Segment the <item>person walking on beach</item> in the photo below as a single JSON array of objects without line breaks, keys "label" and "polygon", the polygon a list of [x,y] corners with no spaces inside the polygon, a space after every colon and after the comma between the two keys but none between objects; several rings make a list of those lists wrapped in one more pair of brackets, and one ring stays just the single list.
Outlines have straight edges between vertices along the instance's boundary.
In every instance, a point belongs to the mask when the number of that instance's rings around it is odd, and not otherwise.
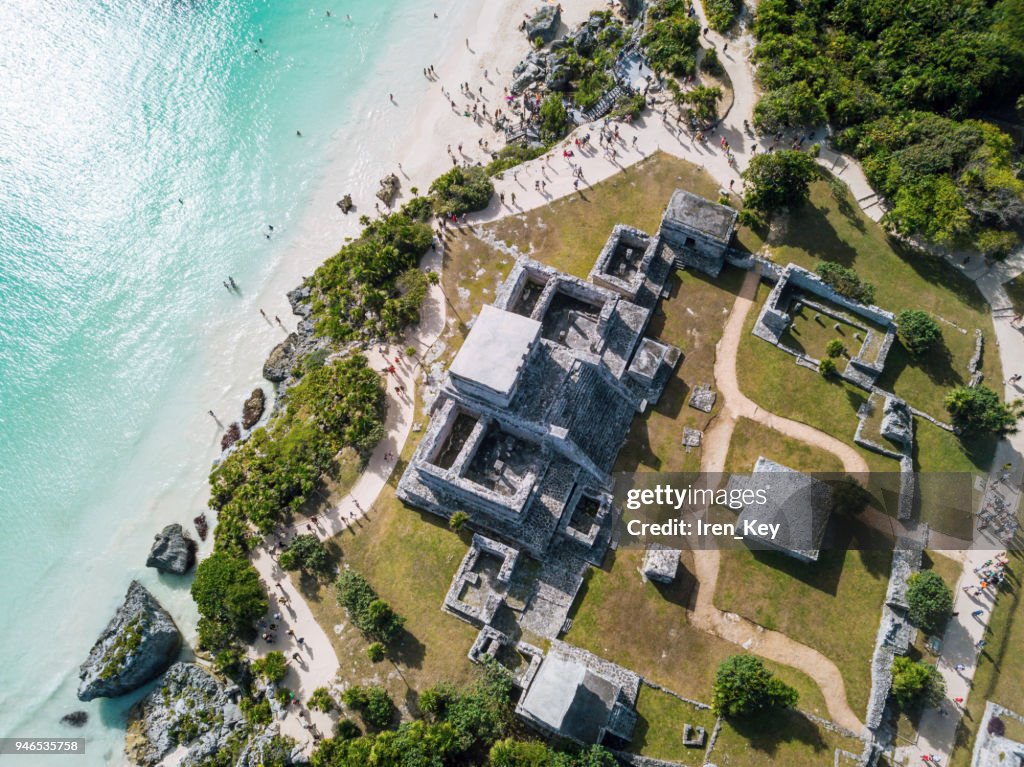
[{"label": "person walking on beach", "polygon": [[269,322],[269,320],[265,312],[261,307],[259,310],[263,318]]}]

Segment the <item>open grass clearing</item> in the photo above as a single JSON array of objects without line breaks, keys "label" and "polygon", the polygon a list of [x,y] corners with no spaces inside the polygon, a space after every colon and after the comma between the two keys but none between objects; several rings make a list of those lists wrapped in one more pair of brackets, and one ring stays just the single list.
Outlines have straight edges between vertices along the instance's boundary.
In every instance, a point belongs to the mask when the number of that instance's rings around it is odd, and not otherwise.
[{"label": "open grass clearing", "polygon": [[704,763],[705,747],[684,747],[682,736],[684,724],[704,727],[706,733],[705,746],[717,719],[710,710],[698,708],[669,694],[642,684],[637,702],[638,719],[633,739],[629,746],[629,752],[657,759],[666,760],[693,767],[698,767]]},{"label": "open grass clearing", "polygon": [[836,748],[859,754],[863,748],[862,741],[833,732],[793,710],[784,710],[745,721],[724,721],[719,737],[708,759],[720,767],[737,767],[761,763],[784,765],[788,767],[821,767],[834,764]]}]

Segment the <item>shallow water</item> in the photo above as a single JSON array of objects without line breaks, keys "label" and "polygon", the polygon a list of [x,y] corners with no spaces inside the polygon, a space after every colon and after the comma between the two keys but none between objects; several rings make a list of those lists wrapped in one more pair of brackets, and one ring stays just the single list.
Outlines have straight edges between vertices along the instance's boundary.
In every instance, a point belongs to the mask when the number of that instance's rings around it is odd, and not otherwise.
[{"label": "shallow water", "polygon": [[[0,80],[5,84],[0,132],[0,601],[0,736],[86,736],[87,756],[75,765],[120,763],[124,711],[139,696],[80,705],[75,698],[78,666],[134,577],[145,582],[191,635],[194,618],[185,580],[160,577],[143,566],[152,534],[172,520],[187,524],[204,508],[206,472],[218,452],[219,428],[205,412],[211,407],[225,423],[239,416],[241,399],[259,381],[259,362],[284,333],[259,316],[259,307],[291,324],[283,292],[340,244],[342,218],[330,201],[379,177],[401,131],[378,103],[382,90],[411,101],[422,91],[421,70],[444,39],[427,40],[418,27],[434,9],[448,19],[452,4],[406,0],[330,3],[332,12],[292,2],[145,0],[84,3],[67,0],[11,0],[0,5]],[[91,713],[88,727],[75,732],[56,723],[61,715],[81,707]],[[221,285],[230,274],[242,288],[236,297]]]}]

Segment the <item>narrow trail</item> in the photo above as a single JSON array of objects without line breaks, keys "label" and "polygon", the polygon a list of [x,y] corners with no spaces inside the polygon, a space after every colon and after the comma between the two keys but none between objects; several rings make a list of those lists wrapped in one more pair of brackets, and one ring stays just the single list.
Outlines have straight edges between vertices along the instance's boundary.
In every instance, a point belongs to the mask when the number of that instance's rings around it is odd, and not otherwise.
[{"label": "narrow trail", "polygon": [[[737,614],[722,611],[713,604],[722,555],[716,550],[693,551],[695,574],[699,584],[690,622],[696,627],[769,659],[798,669],[814,680],[822,692],[830,717],[838,724],[859,734],[864,726],[848,704],[843,677],[835,664],[821,653],[778,632],[768,630]],[[738,417],[756,418],[760,422],[786,435],[833,453],[841,460],[847,473],[867,471],[866,462],[856,451],[832,437],[804,424],[774,415],[760,408],[742,394],[737,384],[736,367],[738,349],[746,318],[753,304],[760,276],[759,269],[747,273],[718,346],[714,369],[716,384],[724,405],[704,438],[701,471],[709,473],[723,473],[731,439]]]}]

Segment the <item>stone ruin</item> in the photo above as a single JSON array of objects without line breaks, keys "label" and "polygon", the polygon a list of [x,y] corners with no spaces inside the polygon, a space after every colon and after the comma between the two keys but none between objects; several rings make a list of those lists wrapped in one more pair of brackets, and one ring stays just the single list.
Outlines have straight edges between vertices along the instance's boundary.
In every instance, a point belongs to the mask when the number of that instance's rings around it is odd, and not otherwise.
[{"label": "stone ruin", "polygon": [[[632,736],[639,676],[556,640],[572,625],[568,616],[589,565],[600,565],[610,544],[613,515],[610,474],[634,416],[659,399],[682,355],[678,349],[644,335],[682,251],[676,241],[695,252],[726,246],[735,222],[733,212],[716,239],[701,205],[691,226],[684,223],[686,193],[676,193],[657,236],[617,225],[585,281],[526,258],[519,260],[498,292],[493,305],[483,307],[440,387],[423,437],[399,482],[396,494],[403,502],[446,518],[461,510],[475,534],[444,601],[444,610],[480,628],[469,658],[495,657],[511,670],[524,691],[518,713],[542,730],[587,743],[600,742],[619,748]],[[671,581],[678,566],[679,552],[654,553],[650,576]],[[522,637],[539,637],[552,643],[548,656]]]},{"label": "stone ruin", "polygon": [[702,443],[703,432],[694,428],[684,427],[684,431],[681,445],[682,444],[687,450],[700,447]]},{"label": "stone ruin", "polygon": [[738,213],[733,208],[713,202],[685,190],[676,190],[673,194],[662,220],[658,235],[677,251],[677,265],[681,268],[692,268],[714,277],[718,276],[722,269],[736,228]]},{"label": "stone ruin", "polygon": [[681,551],[666,548],[661,546],[653,545],[646,550],[641,570],[641,575],[644,580],[651,580],[666,584],[672,583],[675,579],[678,571]]},{"label": "stone ruin", "polygon": [[706,732],[704,727],[699,725],[692,725],[685,722],[682,736],[683,746],[690,748],[703,748],[706,740]]},{"label": "stone ruin", "polygon": [[753,334],[787,352],[816,366],[820,360],[786,346],[784,336],[792,323],[792,316],[803,306],[830,321],[840,321],[856,328],[861,343],[857,353],[851,357],[842,373],[844,378],[870,391],[884,368],[886,358],[896,336],[894,315],[875,306],[870,306],[842,296],[812,272],[794,264],[788,264],[781,272],[754,326]]},{"label": "stone ruin", "polygon": [[688,403],[690,407],[709,414],[713,408],[717,398],[716,392],[712,390],[710,384],[701,384],[694,387]]}]

